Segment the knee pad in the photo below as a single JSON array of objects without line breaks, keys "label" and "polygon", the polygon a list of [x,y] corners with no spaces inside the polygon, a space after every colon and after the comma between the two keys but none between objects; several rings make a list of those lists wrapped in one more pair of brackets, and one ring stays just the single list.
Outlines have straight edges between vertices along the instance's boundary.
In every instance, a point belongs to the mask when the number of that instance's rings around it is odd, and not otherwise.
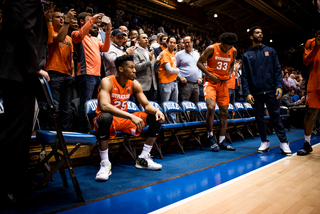
[{"label": "knee pad", "polygon": [[161,125],[162,124],[157,121],[156,122],[156,118],[155,115],[151,114],[148,114],[146,121],[149,126],[148,130],[147,131],[147,136],[150,137],[157,137],[157,136],[159,133]]},{"label": "knee pad", "polygon": [[108,140],[110,137],[110,129],[113,119],[113,115],[109,113],[103,113],[99,116],[98,125],[99,125],[98,132],[98,138],[101,140]]}]

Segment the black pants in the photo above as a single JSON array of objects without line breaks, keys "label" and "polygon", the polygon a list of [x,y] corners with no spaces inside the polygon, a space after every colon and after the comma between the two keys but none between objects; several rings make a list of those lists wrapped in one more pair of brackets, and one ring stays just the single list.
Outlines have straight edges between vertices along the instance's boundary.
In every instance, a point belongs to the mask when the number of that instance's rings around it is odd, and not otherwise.
[{"label": "black pants", "polygon": [[261,138],[261,141],[265,141],[267,140],[267,136],[266,125],[264,117],[264,104],[265,102],[270,116],[270,120],[273,127],[280,141],[281,142],[285,142],[287,139],[285,131],[282,125],[281,119],[280,116],[280,107],[279,100],[276,99],[276,95],[272,91],[272,93],[253,95],[255,101],[253,106],[255,114],[256,121],[258,126],[258,130]]},{"label": "black pants", "polygon": [[[199,101],[199,87],[197,83],[183,83],[179,82],[178,85],[179,94],[178,95],[178,99],[180,106],[183,101],[190,101],[194,103],[196,106]],[[191,121],[196,121],[197,117],[197,112],[192,112],[191,111],[190,116]],[[186,122],[186,119],[183,114],[180,115],[182,123],[183,122]]]},{"label": "black pants", "polygon": [[2,174],[0,177],[0,190],[2,193],[19,191],[23,191],[24,182],[27,182],[24,174],[28,168],[30,143],[32,131],[34,113],[35,103],[35,84],[38,84],[36,75],[25,84],[14,81],[6,80],[0,80],[0,88],[3,99],[5,116],[0,119],[3,124],[3,129],[0,130],[0,149],[1,147],[0,163]]}]

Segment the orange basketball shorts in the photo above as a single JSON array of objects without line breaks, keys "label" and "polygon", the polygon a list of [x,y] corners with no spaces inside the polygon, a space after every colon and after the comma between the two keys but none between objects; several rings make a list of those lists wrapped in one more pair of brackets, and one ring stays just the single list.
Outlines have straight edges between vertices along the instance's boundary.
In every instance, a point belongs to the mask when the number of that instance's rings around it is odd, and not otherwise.
[{"label": "orange basketball shorts", "polygon": [[211,81],[205,81],[204,86],[203,84],[204,91],[204,95],[206,99],[210,98],[216,100],[217,105],[220,106],[225,106],[229,105],[229,93],[228,89],[227,84],[226,82],[222,82],[214,83]]},{"label": "orange basketball shorts", "polygon": [[309,91],[311,92],[307,92],[307,94],[306,105],[310,108],[320,109],[320,91]]}]

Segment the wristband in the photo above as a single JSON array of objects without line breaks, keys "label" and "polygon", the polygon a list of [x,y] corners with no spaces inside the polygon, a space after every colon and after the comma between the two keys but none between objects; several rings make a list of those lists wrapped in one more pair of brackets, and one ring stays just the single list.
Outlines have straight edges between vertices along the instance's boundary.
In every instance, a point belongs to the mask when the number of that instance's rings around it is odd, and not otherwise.
[{"label": "wristband", "polygon": [[52,20],[50,19],[48,19],[47,22],[52,22]]},{"label": "wristband", "polygon": [[128,55],[130,54],[126,51],[125,50],[126,55]]},{"label": "wristband", "polygon": [[68,22],[64,21],[64,24],[70,24],[70,22]]}]

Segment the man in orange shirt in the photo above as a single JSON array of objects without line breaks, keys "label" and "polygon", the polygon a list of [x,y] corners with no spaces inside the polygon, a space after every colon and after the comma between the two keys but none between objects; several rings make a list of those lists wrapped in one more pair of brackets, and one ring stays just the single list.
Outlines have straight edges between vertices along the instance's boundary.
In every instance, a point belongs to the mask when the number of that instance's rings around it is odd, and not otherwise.
[{"label": "man in orange shirt", "polygon": [[[109,137],[116,137],[116,131],[122,131],[129,134],[137,136],[141,133],[145,126],[149,125],[147,132],[147,138],[142,151],[137,160],[135,167],[139,169],[158,170],[162,169],[162,165],[153,162],[150,156],[150,152],[158,134],[162,123],[164,122],[164,116],[162,112],[154,107],[148,100],[144,94],[141,86],[137,80],[135,80],[136,74],[135,66],[132,55],[124,55],[116,58],[115,63],[117,70],[117,76],[112,75],[102,79],[98,97],[98,103],[96,111],[98,116],[95,119],[95,127],[98,131],[98,135],[100,148],[100,156],[101,158],[100,169],[97,174],[95,179],[98,181],[107,181],[111,173],[111,164],[108,157],[108,147]],[[127,112],[127,103],[132,92],[134,93],[146,112],[138,112],[131,114]]]},{"label": "man in orange shirt", "polygon": [[94,37],[89,34],[89,31],[91,27],[98,19],[103,17],[104,15],[102,12],[93,16],[89,13],[83,12],[78,15],[78,21],[81,28],[77,31],[73,31],[71,35],[73,43],[75,44],[75,49],[78,55],[78,60],[80,64],[80,69],[77,74],[77,79],[79,86],[79,97],[80,95],[79,113],[80,131],[84,132],[88,132],[84,110],[85,112],[84,106],[86,101],[93,98],[97,98],[98,92],[98,88],[101,82],[100,75],[101,61],[100,52],[108,52],[110,45],[110,41],[111,23],[107,24],[105,35],[105,39],[104,44],[100,42],[97,37]]},{"label": "man in orange shirt", "polygon": [[[200,57],[198,61],[197,65],[202,72],[205,73],[204,82],[204,93],[208,110],[206,116],[207,128],[208,136],[211,146],[211,151],[218,152],[220,149],[232,151],[235,151],[235,148],[228,143],[225,138],[227,127],[228,110],[229,100],[229,94],[227,84],[227,82],[231,77],[234,67],[234,62],[237,55],[237,50],[232,46],[237,42],[237,38],[236,34],[227,32],[220,35],[218,40],[222,43],[217,43],[213,45],[208,46],[204,52]],[[215,107],[216,103],[219,107],[220,111],[220,129],[219,144],[216,143],[213,136],[213,128]],[[203,64],[207,61],[207,67],[205,68]]]},{"label": "man in orange shirt", "polygon": [[[180,70],[180,69],[176,67],[176,62],[175,55],[173,51],[176,46],[176,39],[173,37],[169,37],[167,40],[167,48],[163,51],[161,52],[162,58],[160,63],[160,67],[158,73],[159,84],[159,88],[160,104],[161,104],[166,101],[173,101],[177,103],[178,103],[178,94],[177,77]],[[170,122],[175,123],[176,121],[176,117],[175,113],[170,113],[168,118]]]},{"label": "man in orange shirt", "polygon": [[229,104],[230,102],[233,106],[235,102],[235,92],[236,80],[236,76],[238,73],[238,71],[240,67],[240,63],[236,60],[236,62],[234,64],[234,72],[233,70],[232,75],[230,79],[230,80],[227,81],[227,85],[229,93]]},{"label": "man in orange shirt", "polygon": [[[74,74],[73,51],[73,46],[72,42],[71,37],[67,35],[70,22],[74,17],[75,11],[71,9],[64,20],[61,12],[59,9],[55,9],[52,18],[52,25],[48,24],[48,31],[51,36],[53,33],[53,39],[48,41],[48,49],[49,51],[46,63],[46,71],[48,71],[51,80],[49,83],[52,94],[54,101],[55,106],[58,111],[59,116],[61,125],[64,131],[69,131],[70,120],[70,116],[69,112],[71,108],[71,102],[73,98],[73,86],[75,74]],[[52,120],[51,123],[50,128],[54,130],[55,128]]]},{"label": "man in orange shirt", "polygon": [[307,101],[306,99],[307,111],[304,121],[304,125],[305,141],[303,146],[299,151],[298,149],[297,155],[306,155],[313,151],[312,147],[310,143],[311,139],[311,135],[314,124],[314,118],[317,113],[318,109],[320,109],[320,50],[320,31],[317,31],[315,38],[310,39],[306,42],[305,47],[303,58],[303,62],[305,66],[310,66],[310,70],[308,83],[307,88]]}]

